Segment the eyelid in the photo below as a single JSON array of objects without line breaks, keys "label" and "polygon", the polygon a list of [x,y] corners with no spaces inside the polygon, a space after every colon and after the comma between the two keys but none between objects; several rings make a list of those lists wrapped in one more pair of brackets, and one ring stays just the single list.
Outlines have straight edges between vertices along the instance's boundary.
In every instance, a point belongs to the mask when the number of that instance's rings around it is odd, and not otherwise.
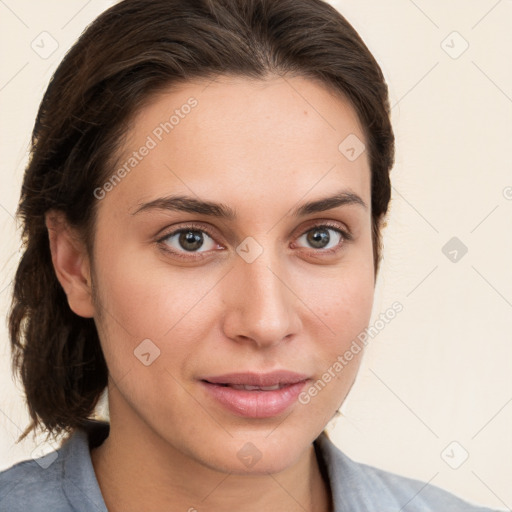
[{"label": "eyelid", "polygon": [[156,235],[158,242],[165,240],[171,236],[183,231],[190,230],[195,230],[204,232],[213,239],[218,235],[213,234],[213,230],[206,225],[193,222],[189,222],[184,224],[177,227],[173,227],[172,229],[166,228]]},{"label": "eyelid", "polygon": [[320,219],[315,219],[311,221],[311,224],[308,223],[307,227],[304,229],[302,229],[299,235],[294,238],[296,239],[303,235],[312,229],[316,228],[325,227],[333,229],[339,232],[347,242],[353,240],[353,236],[349,229],[344,225],[339,222],[334,221],[330,220]]}]

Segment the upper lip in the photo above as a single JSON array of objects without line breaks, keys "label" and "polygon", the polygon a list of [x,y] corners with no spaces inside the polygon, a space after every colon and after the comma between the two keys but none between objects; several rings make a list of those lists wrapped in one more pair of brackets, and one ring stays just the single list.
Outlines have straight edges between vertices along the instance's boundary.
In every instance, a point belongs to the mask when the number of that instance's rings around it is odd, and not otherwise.
[{"label": "upper lip", "polygon": [[307,380],[309,378],[307,375],[289,371],[287,370],[278,370],[273,372],[265,373],[248,372],[238,373],[232,373],[216,376],[210,376],[202,378],[201,380],[214,384],[246,385],[263,387],[286,384],[293,384]]}]

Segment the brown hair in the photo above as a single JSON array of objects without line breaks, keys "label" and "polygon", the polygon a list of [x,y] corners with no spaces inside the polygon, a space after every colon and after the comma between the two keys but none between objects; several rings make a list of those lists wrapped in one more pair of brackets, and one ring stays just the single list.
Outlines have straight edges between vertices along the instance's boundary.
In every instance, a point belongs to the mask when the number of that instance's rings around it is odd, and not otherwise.
[{"label": "brown hair", "polygon": [[292,74],[316,80],[347,98],[355,109],[364,130],[371,169],[372,231],[375,277],[378,271],[381,251],[380,232],[390,198],[389,172],[394,161],[394,137],[390,121],[388,90],[381,69],[355,30],[338,11],[322,0],[124,0],[103,13],[85,31],[64,58],[52,78],[42,100],[33,129],[30,160],[25,172],[18,211],[23,227],[24,250],[15,277],[9,328],[13,354],[13,370],[21,376],[32,421],[20,438],[39,427],[54,435],[72,431],[91,415],[107,382],[108,372],[94,320],[80,317],[71,311],[52,265],[45,215],[51,208],[62,211],[71,225],[81,230],[91,255],[94,230],[96,200],[93,191],[104,183],[130,119],[152,95],[173,85],[191,80],[226,75],[263,79],[268,75]]}]

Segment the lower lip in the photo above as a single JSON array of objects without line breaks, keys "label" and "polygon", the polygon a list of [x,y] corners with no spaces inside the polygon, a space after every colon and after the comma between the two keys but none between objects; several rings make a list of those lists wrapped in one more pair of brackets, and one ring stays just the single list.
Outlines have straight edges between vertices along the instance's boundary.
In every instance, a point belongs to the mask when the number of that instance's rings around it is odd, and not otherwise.
[{"label": "lower lip", "polygon": [[276,416],[284,412],[297,400],[298,396],[306,384],[306,380],[297,383],[288,385],[280,389],[271,391],[252,391],[238,390],[230,387],[210,383],[203,381],[201,383],[208,393],[227,409],[240,416],[251,418],[268,418]]}]

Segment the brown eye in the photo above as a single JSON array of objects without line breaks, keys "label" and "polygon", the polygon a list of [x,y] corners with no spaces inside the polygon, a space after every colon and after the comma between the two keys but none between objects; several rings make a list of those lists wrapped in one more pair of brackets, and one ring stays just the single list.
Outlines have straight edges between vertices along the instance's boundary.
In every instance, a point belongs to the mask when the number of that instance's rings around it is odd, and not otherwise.
[{"label": "brown eye", "polygon": [[179,245],[186,250],[190,250],[194,251],[200,248],[203,244],[203,237],[201,232],[195,231],[184,231],[180,233],[178,240]]},{"label": "brown eye", "polygon": [[311,228],[297,239],[301,244],[313,249],[320,250],[324,250],[335,249],[342,244],[344,240],[350,240],[350,236],[340,229],[339,228],[327,225],[318,225]]},{"label": "brown eye", "polygon": [[311,230],[307,233],[306,238],[307,242],[314,248],[320,249],[326,247],[329,243],[331,237],[329,233],[329,229],[320,227]]},{"label": "brown eye", "polygon": [[205,251],[215,248],[215,243],[211,237],[202,230],[192,229],[181,229],[171,233],[161,240],[161,242],[167,245],[172,251],[181,252],[203,252],[198,250],[206,247]]}]

